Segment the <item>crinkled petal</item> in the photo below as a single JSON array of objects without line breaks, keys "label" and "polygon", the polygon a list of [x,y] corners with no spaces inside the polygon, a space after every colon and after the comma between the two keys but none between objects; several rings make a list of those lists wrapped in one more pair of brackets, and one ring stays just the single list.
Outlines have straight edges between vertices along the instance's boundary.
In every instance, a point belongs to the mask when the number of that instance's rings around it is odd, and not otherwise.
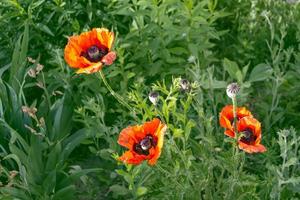
[{"label": "crinkled petal", "polygon": [[145,135],[150,134],[154,136],[161,122],[160,121],[158,118],[154,118],[153,120],[149,122],[145,122],[143,125],[143,129],[145,133]]},{"label": "crinkled petal", "polygon": [[152,149],[155,151],[151,152],[150,151],[151,159],[148,160],[148,164],[151,165],[155,165],[157,161],[158,158],[160,157],[163,145],[164,139],[164,135],[167,129],[167,126],[165,124],[161,123],[160,124],[154,135],[157,137],[157,144],[155,148]]},{"label": "crinkled petal", "polygon": [[261,126],[260,122],[256,119],[252,117],[248,116],[241,118],[237,123],[237,128],[239,132],[242,132],[247,129],[251,129],[256,137],[260,139],[261,135]]},{"label": "crinkled petal", "polygon": [[135,126],[130,126],[122,130],[119,136],[118,142],[120,145],[125,147],[131,150],[132,150],[135,143],[139,143],[139,141],[143,139],[146,135],[143,130],[143,127],[139,125]]},{"label": "crinkled petal", "polygon": [[234,132],[231,130],[225,130],[224,134],[232,138],[236,137],[235,136]]},{"label": "crinkled petal", "polygon": [[97,37],[101,44],[108,48],[110,51],[112,46],[112,45],[114,41],[114,34],[113,32],[109,32],[108,29],[102,28],[95,28],[97,29],[92,29],[97,31]]},{"label": "crinkled petal", "polygon": [[123,162],[127,164],[139,165],[137,164],[139,164],[147,158],[145,155],[139,155],[131,151],[127,151],[123,153],[123,155],[118,158],[118,160]]},{"label": "crinkled petal", "polygon": [[239,142],[239,148],[244,151],[248,153],[261,153],[266,151],[266,148],[261,144],[251,145],[244,143],[240,141]]},{"label": "crinkled petal", "polygon": [[83,73],[87,74],[91,74],[96,72],[102,69],[103,64],[100,62],[99,63],[95,63],[89,66],[90,67],[81,68],[76,71],[77,74],[81,74]]}]

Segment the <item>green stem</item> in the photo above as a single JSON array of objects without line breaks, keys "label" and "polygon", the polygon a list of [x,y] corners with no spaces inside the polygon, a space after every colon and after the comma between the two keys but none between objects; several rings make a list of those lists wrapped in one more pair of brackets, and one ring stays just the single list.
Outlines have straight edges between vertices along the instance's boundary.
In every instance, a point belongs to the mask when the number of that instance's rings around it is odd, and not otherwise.
[{"label": "green stem", "polygon": [[237,103],[235,95],[232,99],[233,107],[233,114],[234,118],[233,125],[233,129],[235,137],[235,142],[236,144],[235,143],[236,148],[235,155],[237,155],[238,151],[238,141],[239,137],[237,129]]},{"label": "green stem", "polygon": [[[164,174],[167,176],[173,177],[173,175],[168,171],[164,169],[158,164],[156,165],[157,169],[158,169]],[[183,187],[179,182],[176,181],[178,180],[173,179],[174,183],[180,188],[184,188]]]},{"label": "green stem", "polygon": [[125,103],[125,100],[119,95],[114,91],[108,83],[101,69],[99,72],[99,73],[102,80],[104,84],[109,91],[112,95],[118,102],[124,106],[129,110],[132,111],[132,109],[126,101]]}]

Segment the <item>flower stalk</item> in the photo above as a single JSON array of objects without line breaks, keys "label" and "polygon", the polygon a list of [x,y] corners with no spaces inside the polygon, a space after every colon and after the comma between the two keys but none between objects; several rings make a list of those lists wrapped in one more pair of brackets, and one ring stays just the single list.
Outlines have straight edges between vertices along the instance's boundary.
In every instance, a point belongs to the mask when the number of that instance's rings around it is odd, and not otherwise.
[{"label": "flower stalk", "polygon": [[235,150],[235,154],[239,153],[238,152],[238,143],[239,137],[237,129],[237,102],[236,97],[239,92],[240,88],[238,84],[236,83],[232,83],[228,85],[226,89],[226,92],[229,98],[230,97],[232,99],[233,109],[233,129],[235,141],[235,146],[236,146]]},{"label": "flower stalk", "polygon": [[111,94],[118,102],[124,106],[129,110],[132,111],[132,110],[128,103],[118,94],[113,90],[107,81],[102,71],[103,70],[99,70],[99,74],[104,84]]},{"label": "flower stalk", "polygon": [[234,115],[233,124],[233,129],[235,138],[236,150],[236,154],[238,151],[238,141],[239,137],[238,133],[239,134],[237,130],[237,102],[236,97],[235,95],[232,99],[233,107],[233,117]]}]

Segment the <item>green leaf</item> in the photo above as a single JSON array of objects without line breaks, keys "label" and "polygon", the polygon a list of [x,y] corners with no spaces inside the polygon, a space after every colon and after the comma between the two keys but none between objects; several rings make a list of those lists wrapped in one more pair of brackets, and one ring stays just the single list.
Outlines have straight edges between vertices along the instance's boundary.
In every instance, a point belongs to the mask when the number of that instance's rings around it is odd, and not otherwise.
[{"label": "green leaf", "polygon": [[110,189],[114,194],[116,196],[121,196],[119,195],[123,196],[127,194],[128,194],[129,190],[128,192],[128,189],[123,186],[119,185],[112,185],[110,188]]},{"label": "green leaf", "polygon": [[272,76],[273,70],[268,64],[261,63],[261,64],[256,65],[252,71],[251,72],[249,79],[250,82],[262,81],[266,79],[270,78],[271,74]]},{"label": "green leaf", "polygon": [[293,165],[297,165],[298,159],[295,157],[291,157],[293,158],[290,158],[287,162],[282,165],[286,168],[287,168]]},{"label": "green leaf", "polygon": [[61,189],[55,193],[54,198],[53,196],[53,200],[62,200],[62,199],[66,200],[71,199],[69,200],[74,199],[75,194],[76,190],[75,192],[75,187],[74,185],[70,185],[66,187]]},{"label": "green leaf", "polygon": [[33,198],[28,197],[25,192],[25,191],[22,190],[14,187],[1,187],[0,190],[0,194],[5,193],[3,194],[8,194],[12,196],[11,198],[7,197],[3,198],[2,197],[1,195],[0,198],[2,200],[17,200],[21,199],[24,200],[30,200]]},{"label": "green leaf", "polygon": [[47,161],[45,166],[45,170],[46,172],[51,170],[55,168],[55,166],[59,164],[58,162],[59,162],[58,160],[62,150],[60,141],[59,143],[56,144],[48,154],[47,157]]},{"label": "green leaf", "polygon": [[140,186],[142,187],[138,187],[136,192],[137,196],[141,196],[147,193],[147,188],[145,187]]},{"label": "green leaf", "polygon": [[117,174],[122,175],[120,176],[124,176],[123,177],[127,183],[131,183],[132,182],[132,178],[131,175],[123,170],[119,169],[121,170],[116,170]]},{"label": "green leaf", "polygon": [[17,163],[19,170],[21,169],[22,165],[22,164],[18,156],[14,154],[10,154],[6,156],[2,159],[4,160],[8,159],[12,159]]},{"label": "green leaf", "polygon": [[48,174],[45,178],[43,182],[43,187],[44,193],[45,191],[48,195],[49,194],[54,191],[54,190],[56,186],[56,170],[54,170],[49,173]]},{"label": "green leaf", "polygon": [[241,71],[240,71],[238,66],[237,63],[226,58],[223,61],[223,66],[224,68],[228,73],[232,79],[238,80],[240,78],[236,75],[238,74],[236,73],[241,74]]},{"label": "green leaf", "polygon": [[39,23],[37,23],[36,26],[37,28],[46,33],[49,35],[54,37],[55,35],[54,34],[47,25]]},{"label": "green leaf", "polygon": [[185,134],[185,138],[187,141],[189,137],[191,132],[192,128],[196,126],[196,124],[193,120],[189,120],[185,128],[185,132],[184,130]]},{"label": "green leaf", "polygon": [[183,135],[184,131],[181,129],[176,129],[176,128],[172,131],[173,133],[173,137],[176,138],[181,138]]},{"label": "green leaf", "polygon": [[27,143],[19,133],[11,127],[2,119],[0,119],[0,126],[1,124],[5,127],[10,131],[11,137],[10,141],[11,143],[15,143],[16,140],[18,140],[24,149],[25,153],[26,152],[29,150],[29,145]]},{"label": "green leaf", "polygon": [[[29,39],[29,26],[27,21],[25,24],[24,32],[22,36],[20,36],[15,46],[12,59],[10,73],[9,82],[11,83],[15,77],[20,69],[22,69],[23,65],[24,62],[25,64],[27,54]],[[20,77],[16,77],[19,81],[20,79]]]},{"label": "green leaf", "polygon": [[62,153],[61,152],[62,158],[60,159],[64,160],[68,158],[68,157],[71,153],[82,141],[88,137],[85,129],[81,129],[67,138],[63,143],[63,149],[64,149]]}]

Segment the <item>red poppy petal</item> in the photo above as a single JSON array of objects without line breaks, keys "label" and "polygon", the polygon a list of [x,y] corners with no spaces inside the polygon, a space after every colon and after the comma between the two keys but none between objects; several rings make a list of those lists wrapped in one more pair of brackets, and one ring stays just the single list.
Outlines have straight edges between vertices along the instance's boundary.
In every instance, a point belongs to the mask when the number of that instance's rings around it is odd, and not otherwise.
[{"label": "red poppy petal", "polygon": [[141,132],[142,130],[143,129],[139,126],[130,126],[122,130],[120,134],[118,139],[118,143],[122,146],[129,148],[127,149],[132,149],[134,144],[137,143],[138,143],[139,140],[136,137],[137,132]]},{"label": "red poppy petal", "polygon": [[219,122],[220,120],[220,126],[224,128],[226,128],[232,130],[232,126],[230,120],[229,122],[228,118],[222,115],[221,114],[220,118]]},{"label": "red poppy petal", "polygon": [[98,31],[97,32],[97,37],[101,44],[108,48],[110,51],[111,49],[112,45],[114,41],[114,34],[113,32],[109,32],[108,29],[102,28],[98,28],[94,30]]},{"label": "red poppy petal", "polygon": [[236,137],[235,136],[234,132],[231,130],[225,130],[224,134],[232,138]]},{"label": "red poppy petal", "polygon": [[92,31],[85,32],[80,34],[78,37],[78,44],[83,50],[84,51],[85,51],[92,46],[95,45],[99,46],[100,45],[100,41],[98,39],[97,35],[97,31],[93,29]]},{"label": "red poppy petal", "polygon": [[[154,135],[157,137],[157,144],[155,148],[151,149],[150,148],[150,155],[152,155],[151,159],[148,160],[148,164],[151,165],[155,165],[157,161],[158,158],[160,157],[162,148],[163,146],[164,139],[164,135],[167,129],[167,126],[164,124],[160,123],[160,124]],[[153,153],[151,150],[154,150]]]},{"label": "red poppy petal", "polygon": [[239,142],[239,148],[244,151],[248,153],[254,153],[265,152],[266,150],[266,149],[263,145],[259,144],[255,145],[249,145],[244,143],[240,141]]},{"label": "red poppy petal", "polygon": [[146,156],[142,155],[139,155],[131,151],[127,151],[123,153],[123,155],[118,158],[118,160],[128,164],[138,165],[139,164],[146,159]]},{"label": "red poppy petal", "polygon": [[260,139],[261,131],[261,126],[260,122],[256,119],[252,117],[248,116],[241,118],[237,123],[237,128],[239,132],[241,132],[247,129],[251,129],[256,137]]},{"label": "red poppy petal", "polygon": [[244,107],[238,107],[237,110],[237,115],[238,119],[242,118],[246,116],[252,116],[251,112],[246,109],[248,108]]},{"label": "red poppy petal", "polygon": [[161,122],[160,121],[158,118],[154,118],[152,121],[144,123],[143,127],[145,135],[146,136],[148,134],[154,135],[156,132]]},{"label": "red poppy petal", "polygon": [[81,74],[83,73],[87,74],[91,74],[96,72],[102,69],[103,64],[99,62],[100,63],[95,63],[89,66],[90,67],[81,68],[76,71],[77,74]]}]

